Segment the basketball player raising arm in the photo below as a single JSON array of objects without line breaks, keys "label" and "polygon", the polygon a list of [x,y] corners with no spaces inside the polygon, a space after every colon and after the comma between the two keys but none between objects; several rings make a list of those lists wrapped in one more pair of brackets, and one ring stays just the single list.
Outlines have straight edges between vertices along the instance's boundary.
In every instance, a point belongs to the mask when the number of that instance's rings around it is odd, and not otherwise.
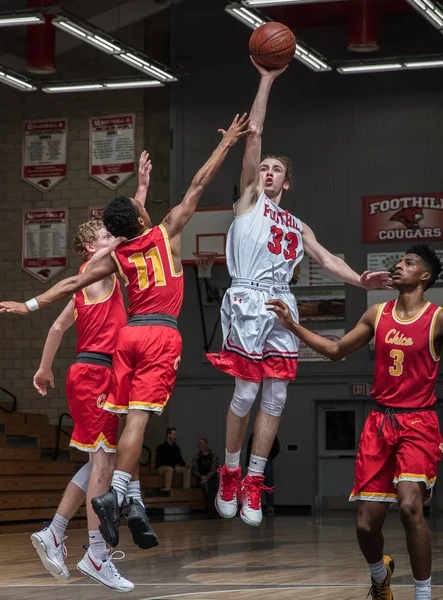
[{"label": "basketball player raising arm", "polygon": [[[187,222],[191,218],[206,187],[214,177],[227,155],[229,150],[242,137],[249,133],[249,120],[245,114],[241,117],[237,114],[227,132],[222,129],[217,130],[222,134],[222,139],[210,158],[196,174],[181,203],[169,212],[163,221],[171,236],[171,240],[177,238],[176,243],[172,244],[175,265],[181,265],[179,237],[183,228]],[[65,297],[73,294],[81,289],[117,272],[117,267],[115,262],[108,253],[94,264],[92,268],[81,274],[64,279],[45,292],[25,303],[9,301],[0,301],[0,312],[25,315],[51,304]],[[147,214],[137,195],[134,204],[138,220],[140,231],[144,231]],[[125,231],[124,214],[123,212],[123,222],[120,223],[121,231]],[[126,237],[123,233],[121,237]]]},{"label": "basketball player raising arm", "polygon": [[[298,352],[298,340],[294,335],[269,318],[265,304],[277,292],[289,305],[296,321],[298,314],[295,298],[290,292],[289,285],[295,268],[302,259],[305,252],[332,275],[348,283],[367,288],[390,287],[389,273],[385,272],[358,274],[341,259],[333,255],[317,241],[311,228],[280,207],[284,192],[290,189],[292,180],[290,159],[280,155],[261,156],[261,141],[269,94],[274,82],[287,68],[268,71],[252,61],[261,76],[258,90],[250,114],[250,133],[247,138],[240,183],[241,197],[234,205],[235,217],[228,234],[226,251],[228,271],[232,279],[231,288],[226,292],[221,310],[223,335],[224,340],[221,353],[209,354],[208,358],[214,366],[235,377],[235,390],[227,417],[225,465],[221,469],[220,487],[216,500],[216,508],[223,518],[233,518],[237,511],[237,491],[240,490],[242,506],[240,516],[245,523],[257,526],[262,522],[261,499],[266,461],[276,434],[287,393],[287,385],[296,375]],[[247,475],[241,483],[240,453],[249,419],[249,412],[263,381],[263,397],[255,424],[251,459]]]},{"label": "basketball player raising arm", "polygon": [[440,357],[443,347],[443,308],[425,301],[424,292],[432,286],[442,271],[442,266],[435,251],[425,244],[417,244],[410,247],[396,266],[392,276],[393,286],[399,293],[397,299],[371,307],[362,317],[356,326],[338,342],[328,340],[302,327],[293,319],[289,307],[280,299],[273,299],[267,302],[268,309],[276,314],[282,326],[292,332],[308,346],[331,360],[339,360],[366,345],[374,337],[376,353],[373,388],[371,394],[376,403],[366,420],[361,436],[356,464],[355,483],[349,500],[358,502],[357,536],[360,548],[368,563],[372,578],[371,597],[376,598],[392,598],[390,584],[394,563],[389,556],[383,556],[383,541],[382,528],[390,503],[398,503],[402,523],[406,532],[407,544],[414,580],[417,599],[431,600],[431,538],[429,529],[423,515],[423,502],[430,498],[437,476],[437,466],[442,457],[442,441],[436,409],[435,388]]}]

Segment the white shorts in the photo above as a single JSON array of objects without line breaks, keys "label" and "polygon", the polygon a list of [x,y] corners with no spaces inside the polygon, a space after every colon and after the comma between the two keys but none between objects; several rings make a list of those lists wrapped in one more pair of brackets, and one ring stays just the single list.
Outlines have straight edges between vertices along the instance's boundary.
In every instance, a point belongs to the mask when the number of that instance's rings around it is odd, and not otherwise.
[{"label": "white shorts", "polygon": [[294,320],[298,322],[298,311],[295,297],[289,290],[289,286],[278,285],[268,288],[256,289],[242,285],[234,280],[232,287],[228,289],[224,297],[221,309],[221,321],[224,341],[221,353],[207,355],[212,364],[223,371],[245,380],[260,381],[265,377],[277,378],[285,380],[290,380],[295,378],[297,368],[299,341],[295,335],[283,327],[274,313],[267,310],[265,303],[271,299],[280,299],[288,305]]}]

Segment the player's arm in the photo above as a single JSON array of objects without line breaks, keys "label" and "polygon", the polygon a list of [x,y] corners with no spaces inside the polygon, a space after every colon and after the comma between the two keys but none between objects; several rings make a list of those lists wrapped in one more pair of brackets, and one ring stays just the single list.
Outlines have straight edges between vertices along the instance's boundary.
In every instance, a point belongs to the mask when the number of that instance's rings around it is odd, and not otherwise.
[{"label": "player's arm", "polygon": [[45,307],[67,296],[71,296],[78,291],[109,276],[118,270],[111,256],[108,254],[90,268],[78,275],[64,279],[42,294],[32,299],[26,303],[12,302],[10,301],[0,302],[0,312],[17,313],[15,314],[26,315],[32,310]]},{"label": "player's arm", "polygon": [[70,301],[51,327],[48,334],[43,351],[40,366],[33,379],[33,385],[42,396],[46,396],[47,392],[47,382],[54,389],[54,377],[52,371],[52,366],[54,358],[62,340],[64,334],[69,327],[75,322],[73,301]]},{"label": "player's arm", "polygon": [[282,300],[271,300],[266,303],[268,305],[268,309],[276,314],[281,324],[287,329],[293,333],[308,346],[320,354],[334,361],[338,361],[353,352],[361,348],[370,342],[374,335],[374,325],[379,305],[374,305],[365,312],[355,327],[342,338],[338,342],[334,342],[308,330],[295,322],[287,305]]},{"label": "player's arm", "polygon": [[303,223],[302,239],[305,253],[329,273],[338,279],[350,284],[367,289],[375,289],[379,288],[386,289],[392,289],[392,283],[390,271],[381,271],[369,273],[369,271],[365,271],[362,275],[358,275],[348,264],[339,257],[334,255],[325,248],[318,242],[312,229]]},{"label": "player's arm", "polygon": [[437,316],[434,333],[434,349],[438,357],[442,354],[443,348],[443,310],[441,310]]},{"label": "player's arm", "polygon": [[143,151],[140,156],[139,162],[138,179],[138,188],[136,193],[135,198],[143,207],[145,206],[146,198],[150,183],[150,176],[152,169],[152,164],[149,158],[149,153]]},{"label": "player's arm", "polygon": [[126,241],[126,237],[117,237],[107,248],[103,248],[94,253],[92,257],[88,260],[88,268],[100,261],[104,256],[108,255],[112,252],[124,241]]},{"label": "player's arm", "polygon": [[181,203],[172,209],[164,219],[163,223],[167,230],[170,238],[180,234],[183,228],[193,215],[197,207],[198,202],[207,186],[216,174],[231,148],[237,143],[239,139],[248,133],[249,120],[246,113],[242,117],[236,116],[227,131],[220,129],[218,130],[223,136],[221,141],[208,160],[195,175],[190,186],[185,195]]},{"label": "player's arm", "polygon": [[279,75],[285,71],[287,67],[268,71],[256,63],[251,56],[251,60],[259,72],[261,77],[258,91],[251,109],[250,116],[250,132],[247,137],[245,150],[243,158],[240,186],[241,196],[235,206],[236,215],[250,209],[251,204],[255,203],[258,197],[260,180],[259,169],[260,165],[262,136],[263,128],[266,115],[267,104],[271,88],[274,81]]}]

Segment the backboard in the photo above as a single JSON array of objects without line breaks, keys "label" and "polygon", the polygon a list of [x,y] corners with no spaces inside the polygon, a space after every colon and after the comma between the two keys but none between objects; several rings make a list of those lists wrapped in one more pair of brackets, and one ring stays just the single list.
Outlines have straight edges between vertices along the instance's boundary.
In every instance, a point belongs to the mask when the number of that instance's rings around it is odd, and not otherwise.
[{"label": "backboard", "polygon": [[226,240],[228,231],[234,217],[233,209],[230,205],[229,207],[203,208],[197,209],[192,217],[183,230],[181,246],[182,262],[185,265],[192,265],[196,263],[194,252],[217,252],[217,257],[215,261],[218,265],[226,262]]}]

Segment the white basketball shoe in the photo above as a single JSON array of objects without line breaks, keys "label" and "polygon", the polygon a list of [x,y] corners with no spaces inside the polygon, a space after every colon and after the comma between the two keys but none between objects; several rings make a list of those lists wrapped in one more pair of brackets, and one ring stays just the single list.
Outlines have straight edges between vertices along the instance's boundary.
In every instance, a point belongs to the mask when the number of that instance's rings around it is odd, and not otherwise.
[{"label": "white basketball shoe", "polygon": [[263,485],[264,476],[253,476],[247,475],[241,483],[241,491],[240,491],[242,506],[240,513],[241,519],[247,524],[253,526],[260,526],[262,521],[261,496],[263,491],[270,493],[274,490]]},{"label": "white basketball shoe", "polygon": [[[113,562],[113,559],[121,559],[125,557],[124,553],[119,551],[111,552],[111,550],[106,550],[99,560],[93,554],[89,548],[82,560],[78,563],[77,567],[83,574],[88,576],[105,586],[113,590],[120,592],[130,592],[134,590],[134,584],[121,576]],[[121,554],[122,556],[117,557],[116,554]]]},{"label": "white basketball shoe", "polygon": [[53,528],[48,527],[40,531],[31,535],[31,541],[39,556],[43,565],[54,578],[61,580],[69,580],[70,574],[63,560],[67,555],[67,551],[64,542],[68,537],[58,538]]},{"label": "white basketball shoe", "polygon": [[222,517],[228,519],[236,516],[238,504],[237,500],[238,490],[241,483],[241,468],[239,467],[232,471],[227,469],[226,465],[223,465],[218,471],[220,475],[220,481],[218,490],[215,501],[215,506],[218,512]]}]

